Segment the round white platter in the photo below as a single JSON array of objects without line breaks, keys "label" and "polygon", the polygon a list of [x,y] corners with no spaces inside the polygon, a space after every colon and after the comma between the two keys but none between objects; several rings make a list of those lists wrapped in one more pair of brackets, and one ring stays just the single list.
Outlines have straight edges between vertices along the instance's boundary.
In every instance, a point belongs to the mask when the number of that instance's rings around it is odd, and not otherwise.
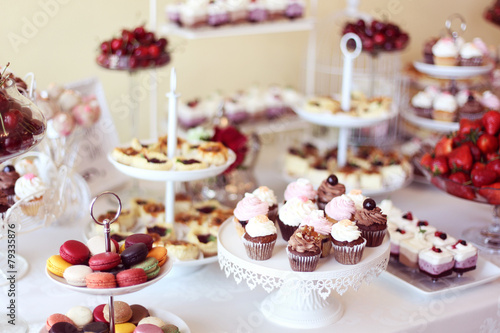
[{"label": "round white platter", "polygon": [[414,61],[414,65],[417,70],[422,73],[436,77],[452,79],[457,79],[466,78],[474,76],[486,74],[494,68],[492,64],[481,66],[436,66],[438,65],[423,63],[425,62]]},{"label": "round white platter", "polygon": [[420,117],[408,109],[404,109],[401,113],[404,118],[413,124],[426,129],[442,132],[452,132],[458,130],[459,126],[459,122],[448,122],[431,119]]}]

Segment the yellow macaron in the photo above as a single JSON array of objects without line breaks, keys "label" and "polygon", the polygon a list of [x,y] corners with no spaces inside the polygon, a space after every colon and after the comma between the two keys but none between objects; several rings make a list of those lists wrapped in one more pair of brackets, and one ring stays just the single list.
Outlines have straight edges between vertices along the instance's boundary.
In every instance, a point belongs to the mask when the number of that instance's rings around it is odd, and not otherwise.
[{"label": "yellow macaron", "polygon": [[49,271],[50,272],[55,275],[62,277],[65,269],[73,265],[66,261],[59,255],[53,255],[47,259],[46,266]]},{"label": "yellow macaron", "polygon": [[137,326],[131,323],[120,323],[115,325],[115,333],[133,333],[136,327]]},{"label": "yellow macaron", "polygon": [[158,261],[158,266],[162,267],[161,266],[167,261],[167,250],[166,248],[162,246],[158,246],[151,249],[148,253],[147,257],[152,257],[157,259]]}]

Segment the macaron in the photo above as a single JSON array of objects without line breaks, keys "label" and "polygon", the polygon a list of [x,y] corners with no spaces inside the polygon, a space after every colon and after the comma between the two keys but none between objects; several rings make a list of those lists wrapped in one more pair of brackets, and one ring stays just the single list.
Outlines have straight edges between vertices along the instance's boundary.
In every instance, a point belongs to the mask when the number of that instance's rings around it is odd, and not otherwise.
[{"label": "macaron", "polygon": [[151,316],[148,317],[144,318],[140,321],[138,325],[145,324],[150,324],[154,325],[158,327],[161,327],[167,324],[161,319],[157,317]]},{"label": "macaron", "polygon": [[115,324],[115,333],[133,333],[136,327],[137,326],[131,323],[121,323],[119,324]]},{"label": "macaron", "polygon": [[158,260],[158,264],[160,267],[164,265],[167,260],[168,256],[167,255],[167,250],[165,247],[159,246],[160,247],[155,247],[149,251],[147,257],[153,257],[157,259]]},{"label": "macaron", "polygon": [[79,333],[79,332],[76,326],[68,322],[59,322],[52,325],[52,326],[48,332],[51,333]]},{"label": "macaron", "polygon": [[68,267],[72,266],[72,264],[66,261],[59,255],[52,255],[52,256],[48,258],[46,263],[46,267],[51,273],[60,277],[63,277],[64,272]]},{"label": "macaron", "polygon": [[60,256],[65,260],[70,263],[74,265],[82,264],[86,264],[90,256],[90,251],[88,247],[83,243],[79,241],[75,240],[68,240],[61,245],[59,251]]},{"label": "macaron", "polygon": [[146,258],[149,251],[146,244],[142,243],[136,243],[125,249],[121,254],[121,259],[124,266],[129,267],[134,265],[142,261]]},{"label": "macaron", "polygon": [[[100,235],[96,235],[89,239],[86,244],[92,256],[93,255],[97,255],[95,254],[106,252],[105,240],[104,236]],[[118,243],[115,240],[111,239],[111,252],[117,252],[118,247]]]},{"label": "macaron", "polygon": [[56,313],[49,316],[46,321],[46,327],[47,331],[50,331],[51,328],[54,324],[62,322],[70,323],[70,324],[74,325],[74,323],[70,318],[63,314],[57,313]]},{"label": "macaron", "polygon": [[132,310],[132,317],[128,321],[136,325],[144,318],[149,316],[150,314],[147,308],[139,304],[132,304],[130,306]]},{"label": "macaron", "polygon": [[103,322],[91,322],[83,327],[82,330],[83,333],[109,333],[109,326],[107,323]]},{"label": "macaron", "polygon": [[69,267],[64,270],[63,276],[68,284],[70,285],[84,287],[86,286],[86,276],[91,273],[93,273],[93,271],[89,266],[83,265],[74,265]]},{"label": "macaron", "polygon": [[105,271],[113,268],[119,265],[121,261],[121,258],[119,254],[115,252],[104,252],[92,256],[89,260],[89,265],[91,269],[98,271]]},{"label": "macaron", "polygon": [[120,287],[124,287],[136,285],[144,283],[148,280],[147,274],[145,272],[142,268],[131,268],[126,270],[125,270],[117,274],[116,277],[117,282]]},{"label": "macaron", "polygon": [[138,233],[128,236],[125,240],[125,248],[127,248],[135,244],[139,243],[143,243],[147,245],[148,249],[148,251],[152,249],[153,247],[153,243],[154,241],[151,235],[142,233]]},{"label": "macaron", "polygon": [[97,306],[96,306],[93,311],[93,317],[95,322],[99,322],[108,323],[108,322],[104,317],[103,310],[106,304],[101,304]]},{"label": "macaron", "polygon": [[150,257],[146,257],[146,259],[135,265],[131,266],[131,268],[142,268],[146,273],[147,274],[151,272],[156,270],[159,266],[158,265],[158,261],[156,258]]},{"label": "macaron", "polygon": [[111,273],[105,272],[95,272],[88,274],[86,277],[86,284],[88,288],[100,289],[111,288],[115,288],[116,286],[116,280],[115,276]]},{"label": "macaron", "polygon": [[163,333],[179,333],[180,331],[178,327],[172,324],[167,324],[163,326],[162,327]]},{"label": "macaron", "polygon": [[[114,319],[116,324],[129,322],[128,321],[132,316],[132,310],[128,303],[121,301],[115,301],[113,302],[114,314]],[[109,306],[110,305],[106,304],[103,309],[104,318],[109,322]]]},{"label": "macaron", "polygon": [[93,316],[92,311],[88,308],[84,306],[75,306],[71,308],[70,308],[66,314],[66,316],[72,320],[77,328],[81,329],[86,325],[92,322],[93,320]]},{"label": "macaron", "polygon": [[139,324],[134,331],[134,333],[164,333],[162,329],[159,327],[155,325],[151,324]]}]

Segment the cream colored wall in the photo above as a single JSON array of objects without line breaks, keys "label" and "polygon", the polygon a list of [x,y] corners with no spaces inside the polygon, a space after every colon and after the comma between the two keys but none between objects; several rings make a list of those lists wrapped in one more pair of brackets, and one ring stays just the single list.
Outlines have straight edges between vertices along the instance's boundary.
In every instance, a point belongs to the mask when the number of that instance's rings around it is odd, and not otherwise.
[{"label": "cream colored wall", "polygon": [[[109,105],[122,141],[128,140],[131,134],[129,117],[120,112],[127,103],[131,79],[127,73],[109,71],[98,67],[94,60],[100,42],[120,32],[121,28],[131,28],[149,21],[149,0],[28,0],[18,1],[0,0],[2,6],[0,63],[11,62],[11,70],[20,75],[30,71],[36,73],[38,88],[44,89],[50,82],[66,83],[96,75],[103,83]],[[169,89],[168,80],[171,67],[175,66],[178,76],[178,91],[186,98],[205,95],[216,90],[228,92],[247,87],[253,83],[262,84],[276,83],[298,87],[303,86],[303,66],[308,34],[304,32],[293,33],[197,40],[188,40],[169,36],[171,46],[174,50],[172,63],[158,71],[159,87],[159,113],[164,116],[167,99],[163,96]],[[361,0],[360,9],[379,18],[385,17],[398,24],[410,33],[411,43],[403,55],[404,62],[419,59],[423,41],[429,36],[437,35],[444,26],[444,22],[449,15],[456,12],[464,16],[468,25],[465,39],[481,36],[488,44],[500,45],[500,29],[481,18],[484,10],[493,0],[470,1],[466,0]],[[138,85],[136,92],[140,97],[141,137],[148,137],[149,111],[149,96],[140,93],[148,87],[147,77],[140,73],[134,80]],[[325,17],[344,8],[345,1],[319,0],[319,17]],[[171,0],[158,0],[158,26],[165,21],[163,7]]]}]

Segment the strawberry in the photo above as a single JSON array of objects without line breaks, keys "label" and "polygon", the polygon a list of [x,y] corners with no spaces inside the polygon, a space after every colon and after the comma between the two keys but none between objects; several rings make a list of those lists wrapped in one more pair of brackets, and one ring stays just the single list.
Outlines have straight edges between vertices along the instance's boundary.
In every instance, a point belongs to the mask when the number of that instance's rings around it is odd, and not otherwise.
[{"label": "strawberry", "polygon": [[480,136],[479,137],[477,141],[477,146],[482,153],[484,154],[498,152],[498,140],[496,136],[486,133],[485,133]]},{"label": "strawberry", "polygon": [[466,141],[468,142],[464,142],[463,144],[468,146],[469,147],[474,160],[475,161],[480,161],[481,159],[481,151],[476,144],[475,144],[471,141]]},{"label": "strawberry", "polygon": [[459,127],[458,134],[461,134],[462,136],[466,136],[470,134],[472,132],[480,132],[482,129],[482,125],[481,120],[471,120],[463,118],[459,122]]},{"label": "strawberry", "polygon": [[438,156],[433,159],[431,165],[430,169],[434,176],[435,175],[447,175],[449,172],[448,162],[446,157],[444,156]]},{"label": "strawberry", "polygon": [[490,170],[496,171],[497,177],[500,177],[500,159],[495,159],[495,160],[488,162],[485,167]]},{"label": "strawberry", "polygon": [[432,169],[431,168],[432,160],[432,156],[429,154],[431,153],[426,153],[421,157],[420,162],[421,166],[428,170]]},{"label": "strawberry", "polygon": [[456,148],[451,151],[448,155],[448,165],[451,170],[458,169],[468,172],[472,169],[473,159],[470,148],[466,144]]},{"label": "strawberry", "polygon": [[500,112],[492,110],[490,110],[485,113],[482,118],[482,125],[483,125],[486,132],[487,133],[491,135],[496,135],[499,133],[500,129]]},{"label": "strawberry", "polygon": [[480,187],[491,184],[495,182],[497,178],[497,175],[495,171],[491,170],[484,168],[486,169],[478,170],[473,170],[471,173],[471,179],[474,186],[479,187]]},{"label": "strawberry", "polygon": [[478,191],[478,193],[486,199],[488,203],[496,205],[500,205],[500,183],[497,182],[486,186]]},{"label": "strawberry", "polygon": [[434,150],[434,154],[436,157],[441,156],[445,156],[449,154],[452,150],[453,148],[453,143],[452,139],[445,136],[440,139],[436,145]]},{"label": "strawberry", "polygon": [[471,170],[471,172],[475,170],[481,170],[486,168],[486,164],[485,164],[481,162],[474,162],[473,166]]},{"label": "strawberry", "polygon": [[499,159],[500,159],[500,154],[498,152],[495,152],[491,153],[487,153],[485,157],[486,157],[486,161],[489,162]]},{"label": "strawberry", "polygon": [[446,181],[446,191],[451,194],[455,196],[469,200],[475,199],[475,194],[474,189],[465,184],[469,182],[468,175],[463,172],[459,172],[452,173]]}]

